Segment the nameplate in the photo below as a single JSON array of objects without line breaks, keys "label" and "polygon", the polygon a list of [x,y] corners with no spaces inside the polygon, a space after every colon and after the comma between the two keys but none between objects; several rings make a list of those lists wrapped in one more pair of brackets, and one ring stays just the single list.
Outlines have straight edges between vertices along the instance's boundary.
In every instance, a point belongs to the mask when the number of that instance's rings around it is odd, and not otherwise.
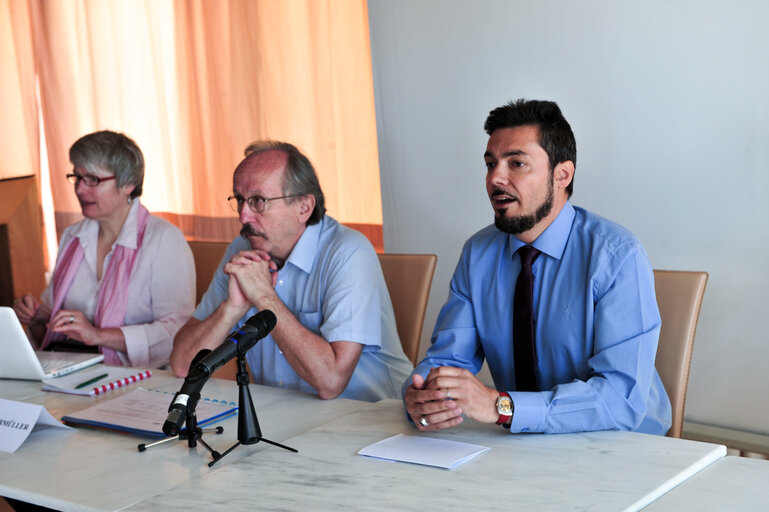
[{"label": "nameplate", "polygon": [[4,399],[0,399],[0,451],[8,453],[14,453],[30,435],[34,431],[50,428],[59,428],[71,430],[71,428],[57,421],[43,406]]}]

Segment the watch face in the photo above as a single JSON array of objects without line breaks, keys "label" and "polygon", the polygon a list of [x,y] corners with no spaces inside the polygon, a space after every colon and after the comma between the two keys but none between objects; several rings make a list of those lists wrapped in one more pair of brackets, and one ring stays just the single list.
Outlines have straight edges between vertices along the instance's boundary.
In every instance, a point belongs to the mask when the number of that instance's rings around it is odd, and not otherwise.
[{"label": "watch face", "polygon": [[510,397],[500,396],[497,400],[496,404],[497,406],[497,410],[500,415],[512,415],[512,401]]}]

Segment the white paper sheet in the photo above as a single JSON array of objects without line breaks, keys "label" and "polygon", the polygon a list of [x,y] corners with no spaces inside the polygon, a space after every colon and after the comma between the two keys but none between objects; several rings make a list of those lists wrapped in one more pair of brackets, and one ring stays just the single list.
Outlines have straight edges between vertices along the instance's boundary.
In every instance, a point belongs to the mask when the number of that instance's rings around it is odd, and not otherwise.
[{"label": "white paper sheet", "polygon": [[362,448],[358,453],[360,455],[388,460],[406,462],[439,467],[447,469],[453,469],[474,457],[490,449],[484,446],[468,443],[422,436],[410,436],[399,434]]},{"label": "white paper sheet", "polygon": [[71,428],[58,422],[43,406],[4,399],[0,399],[0,451],[14,453],[34,430],[47,427],[56,427],[71,430]]}]

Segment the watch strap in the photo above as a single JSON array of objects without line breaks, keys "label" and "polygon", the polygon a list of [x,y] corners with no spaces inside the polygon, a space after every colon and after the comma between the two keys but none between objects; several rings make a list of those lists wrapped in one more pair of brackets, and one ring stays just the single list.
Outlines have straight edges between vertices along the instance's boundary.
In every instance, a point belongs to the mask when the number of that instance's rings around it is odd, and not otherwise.
[{"label": "watch strap", "polygon": [[[499,417],[496,424],[501,425],[506,427],[511,424],[514,410],[514,405],[511,399],[511,409],[510,414],[506,414],[500,413]],[[505,397],[510,399],[509,393],[505,392],[500,392],[500,397]]]}]

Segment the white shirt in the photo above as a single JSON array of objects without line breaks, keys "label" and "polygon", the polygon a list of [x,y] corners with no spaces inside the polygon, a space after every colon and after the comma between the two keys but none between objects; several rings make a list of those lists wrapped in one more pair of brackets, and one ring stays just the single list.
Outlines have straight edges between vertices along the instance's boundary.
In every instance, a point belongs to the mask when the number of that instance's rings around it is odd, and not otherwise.
[{"label": "white shirt", "polygon": [[[181,231],[164,219],[149,215],[143,243],[134,266],[128,287],[128,303],[122,331],[126,341],[126,352],[118,354],[125,366],[159,368],[168,364],[175,334],[189,318],[194,310],[195,290],[195,268],[191,251]],[[84,251],[84,259],[65,298],[62,309],[81,311],[93,323],[101,281],[97,280],[96,263],[99,222],[89,219],[85,219],[65,229],[60,242],[60,248],[64,248],[71,238],[78,237]],[[139,200],[135,199],[118,237],[104,261],[102,269],[107,269],[116,244],[135,249],[137,238],[137,215]],[[52,279],[41,298],[49,308],[52,303]]]}]

